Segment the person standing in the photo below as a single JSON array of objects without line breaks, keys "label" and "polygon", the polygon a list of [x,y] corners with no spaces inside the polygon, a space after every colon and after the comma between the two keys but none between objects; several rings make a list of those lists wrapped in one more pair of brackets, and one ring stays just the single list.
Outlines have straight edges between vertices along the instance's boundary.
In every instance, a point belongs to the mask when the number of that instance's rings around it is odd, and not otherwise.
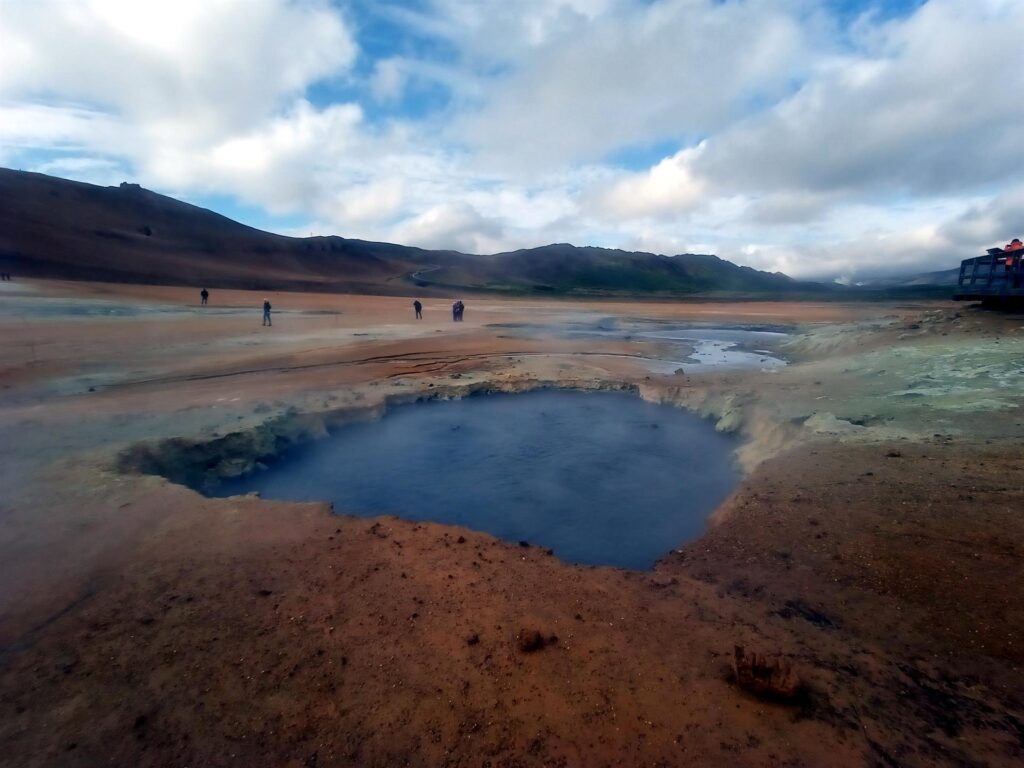
[{"label": "person standing", "polygon": [[204,288],[200,293],[201,299],[201,305],[203,306],[207,305],[209,296],[208,290]]},{"label": "person standing", "polygon": [[453,322],[457,322],[459,313],[459,301],[452,304]]},{"label": "person standing", "polygon": [[422,319],[422,305],[419,300],[415,300],[413,305],[415,312],[415,319]]},{"label": "person standing", "polygon": [[272,326],[271,315],[271,311],[272,307],[268,299],[265,298],[263,305],[263,326]]}]

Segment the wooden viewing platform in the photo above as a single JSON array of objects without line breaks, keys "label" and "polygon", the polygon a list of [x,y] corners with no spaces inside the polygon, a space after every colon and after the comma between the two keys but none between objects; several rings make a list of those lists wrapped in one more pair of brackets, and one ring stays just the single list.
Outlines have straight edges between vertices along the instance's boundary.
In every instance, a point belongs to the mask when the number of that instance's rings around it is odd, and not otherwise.
[{"label": "wooden viewing platform", "polygon": [[1015,302],[1024,301],[1024,250],[1006,251],[994,247],[985,255],[962,261],[954,300],[980,300],[986,303]]}]

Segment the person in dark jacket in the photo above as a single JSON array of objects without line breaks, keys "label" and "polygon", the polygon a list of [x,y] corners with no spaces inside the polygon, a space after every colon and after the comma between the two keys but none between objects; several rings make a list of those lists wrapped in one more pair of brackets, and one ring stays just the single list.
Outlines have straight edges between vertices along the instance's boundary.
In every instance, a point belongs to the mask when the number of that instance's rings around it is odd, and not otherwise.
[{"label": "person in dark jacket", "polygon": [[205,306],[208,302],[209,294],[208,290],[203,288],[200,294],[201,298],[201,305]]},{"label": "person in dark jacket", "polygon": [[271,311],[272,307],[268,299],[265,299],[263,305],[263,326],[272,326],[271,315]]},{"label": "person in dark jacket", "polygon": [[422,305],[419,300],[415,300],[413,305],[415,312],[415,319],[422,319]]}]

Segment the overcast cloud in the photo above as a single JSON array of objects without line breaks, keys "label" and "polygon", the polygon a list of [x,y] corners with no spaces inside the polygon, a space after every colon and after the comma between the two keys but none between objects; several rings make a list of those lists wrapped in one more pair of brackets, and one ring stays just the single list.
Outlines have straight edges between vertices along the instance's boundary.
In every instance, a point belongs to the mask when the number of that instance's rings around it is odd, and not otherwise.
[{"label": "overcast cloud", "polygon": [[486,253],[559,241],[673,253],[710,252],[750,266],[802,276],[857,277],[886,272],[941,269],[1024,232],[1024,0],[728,0],[573,0],[373,2],[302,0],[0,0],[0,164],[105,184],[128,179],[279,232],[332,234]]}]

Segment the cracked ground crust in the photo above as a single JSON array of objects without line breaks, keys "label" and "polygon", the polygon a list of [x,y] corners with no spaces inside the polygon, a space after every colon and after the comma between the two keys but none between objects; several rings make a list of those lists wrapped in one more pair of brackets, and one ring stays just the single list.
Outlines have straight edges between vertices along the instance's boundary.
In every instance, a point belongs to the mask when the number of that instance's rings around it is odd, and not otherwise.
[{"label": "cracked ground crust", "polygon": [[[409,322],[411,298],[294,296],[273,337],[260,336],[253,314],[60,321],[24,325],[4,317],[0,562],[0,753],[9,765],[988,765],[1018,765],[1022,756],[1022,487],[1018,373],[1024,321],[937,306],[691,305],[468,301],[467,322],[456,331],[429,301],[422,327]],[[331,515],[325,505],[207,499],[157,477],[124,475],[112,469],[112,453],[140,441],[180,436],[202,441],[258,426],[271,418],[372,405],[442,387],[530,387],[540,381],[590,386],[609,381],[632,383],[645,398],[682,404],[741,431],[748,475],[701,539],[669,553],[650,573],[570,566],[533,547],[506,544],[472,531],[386,518],[370,520]],[[786,355],[798,362],[781,371],[655,377],[637,365],[632,343],[560,339],[559,324],[580,316],[787,323],[801,332]],[[798,669],[808,693],[794,706],[760,701],[733,687],[728,676],[734,644],[781,656]],[[40,284],[42,292],[144,302],[186,301],[175,290]],[[531,655],[516,651],[520,628],[535,627],[559,641]],[[487,324],[525,318],[550,330],[509,340]],[[246,306],[246,294],[219,292],[211,298]],[[925,385],[941,394],[897,396]]]}]

